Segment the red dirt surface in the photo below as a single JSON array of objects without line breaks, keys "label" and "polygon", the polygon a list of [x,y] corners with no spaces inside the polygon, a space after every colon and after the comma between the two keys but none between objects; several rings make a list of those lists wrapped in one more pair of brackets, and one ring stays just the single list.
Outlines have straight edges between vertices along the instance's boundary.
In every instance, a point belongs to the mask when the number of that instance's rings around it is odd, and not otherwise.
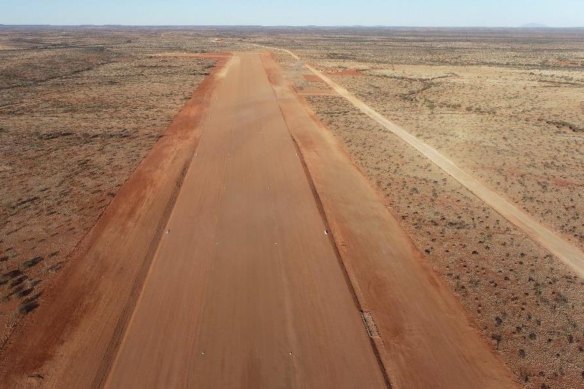
[{"label": "red dirt surface", "polygon": [[197,92],[118,196],[79,250],[79,256],[60,277],[49,298],[6,348],[0,369],[3,387],[29,387],[34,384],[53,388],[244,387],[273,387],[514,388],[511,374],[472,327],[459,304],[425,262],[376,193],[327,130],[321,127],[280,75],[279,69],[270,56],[238,53],[220,73],[214,73]]},{"label": "red dirt surface", "polygon": [[320,83],[324,82],[317,76],[312,74],[305,74],[304,77],[305,80],[309,82],[315,82]]}]

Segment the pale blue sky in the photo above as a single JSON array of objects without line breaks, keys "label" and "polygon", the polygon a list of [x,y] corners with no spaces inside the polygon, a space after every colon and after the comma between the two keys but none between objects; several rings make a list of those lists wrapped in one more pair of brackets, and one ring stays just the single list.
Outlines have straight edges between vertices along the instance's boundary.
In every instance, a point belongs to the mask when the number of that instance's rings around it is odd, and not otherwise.
[{"label": "pale blue sky", "polygon": [[164,1],[160,0],[103,0],[91,1],[69,0],[0,0],[0,24],[114,24],[137,25],[245,25],[253,24],[268,25],[376,25],[399,26],[519,26],[529,23],[537,23],[555,27],[584,27],[584,0],[360,0],[296,0],[292,1],[276,0],[207,0],[203,1],[189,0]]}]

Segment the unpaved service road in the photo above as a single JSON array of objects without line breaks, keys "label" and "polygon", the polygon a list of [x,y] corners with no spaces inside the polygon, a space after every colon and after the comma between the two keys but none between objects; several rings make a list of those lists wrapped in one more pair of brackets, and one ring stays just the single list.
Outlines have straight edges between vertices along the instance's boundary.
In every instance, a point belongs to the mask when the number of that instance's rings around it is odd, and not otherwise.
[{"label": "unpaved service road", "polygon": [[108,388],[219,388],[242,387],[256,388],[297,387],[385,387],[384,378],[367,333],[313,195],[310,185],[258,55],[244,54],[234,58],[212,101],[201,140],[141,294],[106,383]]}]

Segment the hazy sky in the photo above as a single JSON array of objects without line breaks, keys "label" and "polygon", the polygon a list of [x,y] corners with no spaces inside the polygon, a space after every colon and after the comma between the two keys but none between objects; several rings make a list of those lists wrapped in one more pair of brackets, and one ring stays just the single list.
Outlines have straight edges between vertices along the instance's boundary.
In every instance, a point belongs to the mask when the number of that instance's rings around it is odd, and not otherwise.
[{"label": "hazy sky", "polygon": [[91,1],[69,0],[0,0],[0,24],[117,24],[140,25],[224,25],[228,24],[293,25],[376,25],[401,26],[519,26],[529,23],[537,23],[555,27],[584,26],[584,0],[360,0],[249,0],[245,1],[225,0],[176,0],[172,1],[152,0],[101,0]]}]

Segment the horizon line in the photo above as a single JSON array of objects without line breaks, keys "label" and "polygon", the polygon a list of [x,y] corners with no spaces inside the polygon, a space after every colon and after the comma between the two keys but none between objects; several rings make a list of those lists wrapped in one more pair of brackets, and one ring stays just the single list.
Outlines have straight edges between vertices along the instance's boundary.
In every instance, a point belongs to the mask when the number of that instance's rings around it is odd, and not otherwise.
[{"label": "horizon line", "polygon": [[335,25],[317,25],[313,24],[283,25],[245,24],[90,24],[12,24],[0,23],[1,27],[192,27],[237,27],[260,28],[416,28],[457,29],[466,28],[489,29],[584,29],[584,26],[553,26],[534,24],[527,24],[520,26],[504,26],[472,25],[454,25],[450,26],[426,25],[369,25],[363,24],[347,25],[343,24]]}]

